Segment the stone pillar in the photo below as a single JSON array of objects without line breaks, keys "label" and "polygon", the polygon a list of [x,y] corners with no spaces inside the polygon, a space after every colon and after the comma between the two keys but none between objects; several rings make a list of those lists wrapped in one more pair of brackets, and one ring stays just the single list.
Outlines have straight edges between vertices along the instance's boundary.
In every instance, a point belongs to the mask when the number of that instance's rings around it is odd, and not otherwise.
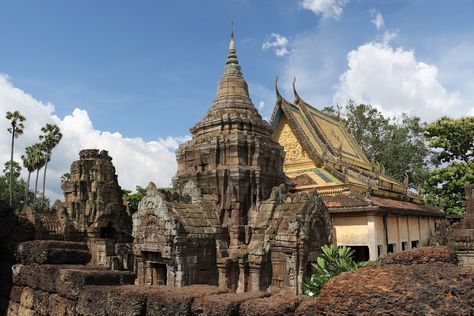
[{"label": "stone pillar", "polygon": [[150,262],[148,261],[145,262],[144,271],[145,279],[144,281],[145,285],[152,285],[153,283],[153,273]]},{"label": "stone pillar", "polygon": [[226,289],[228,288],[227,283],[226,268],[224,267],[218,267],[218,284],[219,288]]},{"label": "stone pillar", "polygon": [[239,275],[238,286],[236,292],[240,293],[241,292],[246,292],[247,290],[247,277],[248,277],[245,270],[246,266],[246,262],[242,259],[240,259],[239,262]]},{"label": "stone pillar", "polygon": [[260,291],[260,278],[261,268],[259,265],[255,265],[251,264],[249,270],[249,282],[248,291],[251,292],[256,292]]},{"label": "stone pillar", "polygon": [[144,267],[143,258],[138,257],[137,259],[136,257],[136,268],[135,272],[137,276],[137,277],[135,281],[135,285],[145,286],[145,280],[144,275],[145,277],[145,271]]},{"label": "stone pillar", "polygon": [[373,260],[372,261],[376,260],[378,256],[378,252],[376,238],[376,224],[375,219],[376,221],[375,215],[371,214],[372,215],[367,215],[368,231],[368,238],[369,256],[369,260]]}]

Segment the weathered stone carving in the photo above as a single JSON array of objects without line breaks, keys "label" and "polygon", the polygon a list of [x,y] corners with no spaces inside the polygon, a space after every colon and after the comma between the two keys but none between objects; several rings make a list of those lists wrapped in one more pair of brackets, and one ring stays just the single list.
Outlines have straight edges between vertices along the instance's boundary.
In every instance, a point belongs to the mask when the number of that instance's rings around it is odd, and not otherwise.
[{"label": "weathered stone carving", "polygon": [[63,183],[63,188],[65,200],[64,205],[68,216],[72,221],[74,228],[79,232],[97,237],[111,237],[118,242],[129,241],[130,237],[127,235],[131,230],[131,223],[130,216],[126,213],[122,198],[122,194],[111,158],[105,150],[100,151],[96,149],[87,149],[79,151],[80,160],[74,161],[71,166],[70,174],[70,178]]},{"label": "weathered stone carving", "polygon": [[217,270],[215,262],[216,254],[216,243],[221,237],[222,230],[214,212],[204,208],[205,205],[200,203],[188,204],[167,200],[165,195],[151,182],[147,188],[147,195],[139,204],[139,211],[133,214],[133,221],[134,251],[137,261],[137,285],[149,285],[164,284],[176,286],[181,286],[193,284],[217,284]]},{"label": "weathered stone carving", "polygon": [[160,192],[153,184],[148,187],[146,197],[139,203],[139,211],[133,215],[134,252],[137,259],[137,284],[162,284],[181,286],[199,283],[214,284],[238,292],[286,289],[296,294],[309,270],[308,265],[315,257],[321,245],[330,242],[330,224],[327,210],[317,196],[305,193],[293,195],[288,193],[286,176],[283,172],[284,151],[282,146],[272,139],[272,129],[261,117],[249,98],[247,85],[240,70],[232,36],[223,76],[219,83],[216,99],[203,119],[191,129],[192,139],[179,147],[177,151],[178,170],[173,180],[174,194]]},{"label": "weathered stone carving", "polygon": [[96,149],[86,149],[79,152],[80,159],[73,162],[71,166],[69,179],[63,183],[62,188],[64,192],[65,202],[56,201],[52,209],[39,212],[31,208],[24,208],[21,214],[36,226],[36,239],[52,239],[72,241],[86,241],[92,254],[92,264],[112,267],[114,269],[133,269],[133,259],[131,246],[132,242],[132,224],[130,215],[126,211],[122,199],[122,194],[111,158],[105,150],[100,151]]}]

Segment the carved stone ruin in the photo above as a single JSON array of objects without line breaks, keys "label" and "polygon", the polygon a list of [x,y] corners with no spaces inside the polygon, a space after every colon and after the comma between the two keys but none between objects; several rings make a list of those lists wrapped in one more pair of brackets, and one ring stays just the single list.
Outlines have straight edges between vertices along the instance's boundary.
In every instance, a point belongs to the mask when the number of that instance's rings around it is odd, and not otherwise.
[{"label": "carved stone ruin", "polygon": [[199,283],[212,284],[239,292],[267,290],[287,290],[297,294],[303,281],[310,274],[310,264],[319,253],[320,246],[329,242],[331,227],[328,211],[317,195],[304,193],[288,194],[287,179],[283,171],[284,150],[273,138],[270,124],[262,119],[249,97],[248,88],[239,66],[232,35],[224,73],[218,85],[216,98],[204,118],[191,129],[192,139],[178,147],[177,154],[178,170],[173,180],[174,194],[168,196],[151,185],[147,188],[147,196],[139,203],[139,210],[133,217],[134,252],[137,263],[137,283],[142,285],[151,284],[162,284],[181,286]]},{"label": "carved stone ruin", "polygon": [[132,225],[131,216],[127,212],[122,200],[122,194],[111,158],[105,150],[100,151],[96,149],[84,149],[79,152],[80,159],[72,163],[69,178],[62,185],[65,201],[56,201],[50,210],[38,211],[30,207],[22,209],[22,215],[35,225],[36,231],[35,239],[49,240],[53,239],[58,240],[87,242],[92,255],[91,264],[105,266],[115,269],[133,269],[132,236]]}]

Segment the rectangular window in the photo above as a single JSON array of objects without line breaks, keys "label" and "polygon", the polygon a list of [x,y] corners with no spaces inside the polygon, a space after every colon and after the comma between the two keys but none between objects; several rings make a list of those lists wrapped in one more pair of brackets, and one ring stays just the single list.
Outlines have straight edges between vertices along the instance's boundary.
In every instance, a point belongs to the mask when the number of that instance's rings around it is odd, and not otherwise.
[{"label": "rectangular window", "polygon": [[408,242],[402,242],[402,251],[409,249],[408,248]]},{"label": "rectangular window", "polygon": [[419,247],[419,241],[417,240],[413,240],[415,241],[411,241],[411,248],[414,249]]},{"label": "rectangular window", "polygon": [[393,253],[397,251],[397,245],[394,243],[392,243],[388,245],[387,250],[388,253]]}]

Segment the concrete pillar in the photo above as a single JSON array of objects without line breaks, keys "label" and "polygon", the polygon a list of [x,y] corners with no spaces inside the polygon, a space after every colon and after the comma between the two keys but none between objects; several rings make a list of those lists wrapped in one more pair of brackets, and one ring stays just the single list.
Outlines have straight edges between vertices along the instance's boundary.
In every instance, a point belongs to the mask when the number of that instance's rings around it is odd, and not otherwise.
[{"label": "concrete pillar", "polygon": [[373,260],[372,261],[376,260],[378,256],[378,252],[376,238],[376,226],[375,215],[367,215],[368,231],[368,238],[369,256],[369,260]]}]

